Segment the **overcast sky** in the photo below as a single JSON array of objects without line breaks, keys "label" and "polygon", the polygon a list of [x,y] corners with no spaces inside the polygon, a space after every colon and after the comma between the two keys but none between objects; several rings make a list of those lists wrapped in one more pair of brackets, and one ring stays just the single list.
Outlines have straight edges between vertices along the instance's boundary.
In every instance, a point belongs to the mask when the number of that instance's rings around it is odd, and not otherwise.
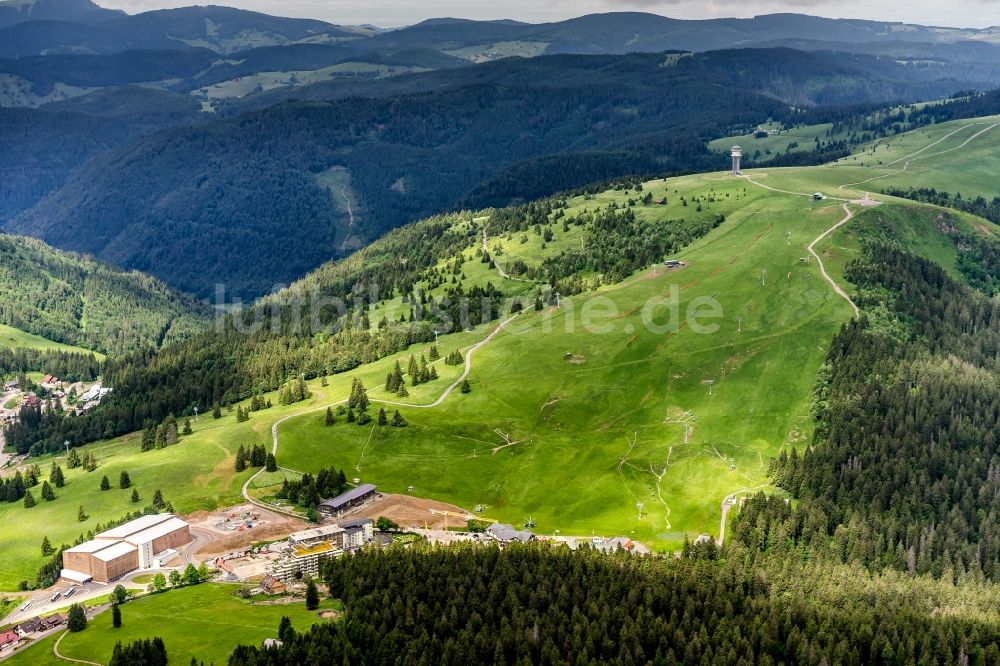
[{"label": "overcast sky", "polygon": [[480,19],[510,18],[530,22],[558,20],[595,12],[640,10],[678,18],[748,17],[758,14],[780,12],[796,12],[839,18],[861,18],[964,27],[983,27],[1000,25],[1000,0],[769,0],[765,1],[737,0],[494,0],[259,0],[110,0],[96,0],[98,4],[134,13],[156,8],[179,7],[194,4],[219,4],[255,10],[277,15],[316,18],[339,24],[356,24],[369,23],[389,27],[411,24],[427,18],[447,16]]}]

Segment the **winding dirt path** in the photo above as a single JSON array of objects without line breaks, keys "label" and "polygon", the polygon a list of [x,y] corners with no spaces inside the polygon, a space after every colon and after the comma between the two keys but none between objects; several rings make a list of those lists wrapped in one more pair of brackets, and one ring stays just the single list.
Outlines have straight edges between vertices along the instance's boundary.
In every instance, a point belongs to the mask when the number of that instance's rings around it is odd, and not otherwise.
[{"label": "winding dirt path", "polygon": [[[409,408],[424,409],[433,408],[442,404],[447,397],[468,378],[472,368],[472,355],[492,340],[513,321],[517,318],[520,313],[516,313],[499,324],[482,340],[466,349],[464,370],[461,375],[448,386],[437,399],[430,403],[424,405],[380,400],[372,400],[376,403]],[[331,407],[347,403],[349,399],[345,398],[337,401],[284,416],[274,422],[271,427],[272,443],[272,454],[277,456],[279,445],[278,430],[280,425],[291,419],[308,414],[326,410]],[[246,501],[261,508],[290,517],[299,519],[301,516],[258,501],[250,495],[249,488],[254,479],[266,470],[262,467],[243,484],[241,492]],[[383,388],[383,384],[373,388]]]},{"label": "winding dirt path", "polygon": [[845,217],[822,233],[811,242],[807,247],[808,252],[816,258],[821,273],[824,278],[831,286],[835,292],[845,300],[852,308],[854,312],[854,316],[858,317],[860,313],[859,309],[847,293],[833,279],[827,272],[820,256],[814,249],[815,245],[830,235],[840,227],[850,221],[854,216],[849,208],[847,203],[844,203],[843,208],[845,213]]},{"label": "winding dirt path", "polygon": [[53,646],[53,654],[59,659],[69,662],[84,664],[91,666],[104,666],[101,664],[96,662],[71,658],[65,656],[59,652],[59,647],[62,640],[69,633],[68,629],[58,638]]},{"label": "winding dirt path", "polygon": [[877,175],[858,182],[848,183],[838,186],[839,191],[849,187],[865,184],[872,181],[897,175],[906,171],[912,161],[938,156],[964,148],[975,139],[998,126],[1000,123],[995,123],[977,132],[968,138],[960,145],[941,151],[927,155],[921,155],[924,151],[944,141],[959,132],[970,127],[986,124],[982,122],[966,124],[960,127],[913,153],[883,165],[889,167],[904,161],[903,167],[884,174]]}]

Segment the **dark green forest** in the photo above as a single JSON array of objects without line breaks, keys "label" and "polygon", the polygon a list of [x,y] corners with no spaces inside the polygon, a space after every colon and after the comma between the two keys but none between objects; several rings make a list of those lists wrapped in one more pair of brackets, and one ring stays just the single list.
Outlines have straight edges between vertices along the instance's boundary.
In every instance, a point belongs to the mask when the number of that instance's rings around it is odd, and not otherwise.
[{"label": "dark green forest", "polygon": [[997,592],[973,581],[961,587],[893,573],[868,577],[856,568],[787,556],[756,559],[739,543],[719,554],[712,543],[688,549],[682,559],[602,554],[585,546],[575,552],[547,544],[513,545],[502,550],[476,545],[375,549],[327,561],[322,577],[331,595],[344,601],[347,611],[342,621],[318,624],[303,633],[283,632],[283,647],[239,646],[230,658],[230,666],[277,666],[328,663],[375,664],[805,664],[851,665],[860,664],[994,664],[1000,657],[1000,629],[995,616]]},{"label": "dark green forest", "polygon": [[[217,282],[231,295],[254,298],[299,278],[313,268],[407,222],[450,209],[499,205],[629,174],[671,173],[718,168],[723,162],[704,147],[707,140],[771,118],[792,123],[809,117],[798,106],[913,99],[952,91],[949,85],[901,81],[838,57],[780,49],[718,52],[695,55],[563,56],[505,60],[479,66],[396,78],[350,89],[364,96],[322,98],[326,89],[302,89],[305,99],[290,101],[218,121],[172,128],[95,157],[57,190],[4,226],[8,230],[42,238],[59,247],[91,253],[116,265],[142,270],[200,298],[212,295]],[[354,200],[350,215],[345,198]]]},{"label": "dark green forest", "polygon": [[115,89],[97,92],[64,102],[54,103],[40,109],[0,106],[0,225],[40,201],[44,196],[65,183],[73,172],[95,156],[126,144],[139,137],[167,127],[199,120],[199,103],[191,98],[153,90],[135,89]]},{"label": "dark green forest", "polygon": [[967,577],[1000,581],[1000,506],[996,489],[1000,476],[997,423],[1000,409],[1000,313],[997,302],[955,280],[935,264],[890,245],[871,244],[863,259],[849,266],[848,277],[858,286],[864,317],[846,324],[834,341],[818,383],[814,402],[818,423],[814,444],[805,450],[783,454],[771,464],[772,479],[798,501],[794,508],[779,498],[757,497],[746,505],[735,537],[760,551],[796,551],[873,570],[886,568],[916,574],[927,574],[956,581]]},{"label": "dark green forest", "polygon": [[56,341],[110,354],[118,354],[155,347],[188,337],[209,324],[211,311],[193,299],[175,292],[159,281],[135,272],[125,273],[104,264],[80,256],[57,251],[39,241],[0,234],[0,323]]}]

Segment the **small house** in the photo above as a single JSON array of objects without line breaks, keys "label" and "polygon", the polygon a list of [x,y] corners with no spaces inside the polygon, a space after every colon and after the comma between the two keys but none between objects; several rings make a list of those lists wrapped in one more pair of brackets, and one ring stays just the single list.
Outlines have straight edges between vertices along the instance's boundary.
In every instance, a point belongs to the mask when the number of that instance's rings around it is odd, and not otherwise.
[{"label": "small house", "polygon": [[14,629],[21,637],[26,637],[41,630],[42,624],[40,618],[32,618],[15,626]]},{"label": "small house", "polygon": [[499,543],[505,544],[517,541],[522,543],[530,541],[535,538],[532,532],[525,530],[516,530],[511,524],[494,523],[486,530],[486,534]]},{"label": "small house", "polygon": [[0,634],[0,649],[5,649],[16,645],[20,641],[20,637],[18,633],[12,630],[8,630]]},{"label": "small house", "polygon": [[40,622],[41,626],[39,630],[44,631],[58,627],[65,623],[65,617],[57,613],[41,619]]},{"label": "small house", "polygon": [[3,390],[6,392],[17,390],[20,386],[19,380],[12,380],[4,383],[3,386]]},{"label": "small house", "polygon": [[270,573],[267,573],[263,579],[260,586],[263,591],[267,594],[274,595],[281,594],[286,591],[286,587],[283,582]]}]

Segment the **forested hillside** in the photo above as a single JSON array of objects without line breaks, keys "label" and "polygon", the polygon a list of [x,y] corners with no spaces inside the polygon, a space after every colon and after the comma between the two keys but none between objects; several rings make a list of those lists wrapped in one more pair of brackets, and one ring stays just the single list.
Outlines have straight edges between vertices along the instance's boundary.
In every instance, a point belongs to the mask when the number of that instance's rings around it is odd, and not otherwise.
[{"label": "forested hillside", "polygon": [[43,109],[0,107],[0,223],[35,204],[51,191],[63,184],[72,173],[95,155],[120,146],[138,137],[166,127],[198,120],[200,104],[193,99],[160,91],[129,88],[97,91],[71,100],[52,104]]},{"label": "forested hillside", "polygon": [[498,205],[517,197],[537,196],[624,174],[718,168],[721,164],[704,146],[706,139],[752,123],[798,115],[789,105],[914,98],[953,91],[954,82],[895,80],[896,64],[860,63],[828,55],[749,50],[698,55],[560,56],[528,60],[515,59],[471,68],[391,79],[372,96],[281,104],[223,121],[168,130],[92,160],[64,186],[6,225],[9,231],[40,237],[59,247],[87,252],[111,263],[148,272],[181,289],[205,297],[221,282],[231,294],[253,298],[290,282],[331,257],[344,255],[397,225],[457,206]]},{"label": "forested hillside", "polygon": [[159,281],[138,273],[125,273],[93,260],[57,251],[36,240],[0,234],[0,322],[49,339],[109,354],[116,354],[154,348],[166,343],[184,339],[209,324],[211,314],[207,307],[170,289]]},{"label": "forested hillside", "polygon": [[991,664],[1000,658],[1000,634],[994,589],[972,583],[960,587],[892,574],[868,577],[853,568],[780,557],[754,563],[742,547],[728,549],[719,560],[713,543],[688,550],[683,559],[606,555],[583,546],[578,552],[546,544],[513,545],[503,550],[479,546],[373,550],[329,560],[322,575],[332,594],[346,603],[346,621],[318,625],[300,634],[283,634],[284,646],[268,649],[250,645],[237,648],[229,663],[233,666],[294,666],[307,663],[385,664],[426,662],[441,664],[700,664]]},{"label": "forested hillside", "polygon": [[1000,539],[996,485],[1000,481],[997,425],[1000,408],[1000,369],[997,364],[1000,330],[996,301],[960,283],[935,264],[909,253],[886,234],[869,239],[864,257],[850,265],[847,276],[858,286],[864,317],[845,326],[837,336],[819,378],[814,403],[818,425],[813,446],[780,457],[772,463],[772,478],[799,501],[793,508],[779,498],[758,497],[746,505],[735,536],[755,550],[767,552],[797,548],[824,559],[855,564],[875,571],[884,568],[957,580],[976,577],[1000,581]]}]

